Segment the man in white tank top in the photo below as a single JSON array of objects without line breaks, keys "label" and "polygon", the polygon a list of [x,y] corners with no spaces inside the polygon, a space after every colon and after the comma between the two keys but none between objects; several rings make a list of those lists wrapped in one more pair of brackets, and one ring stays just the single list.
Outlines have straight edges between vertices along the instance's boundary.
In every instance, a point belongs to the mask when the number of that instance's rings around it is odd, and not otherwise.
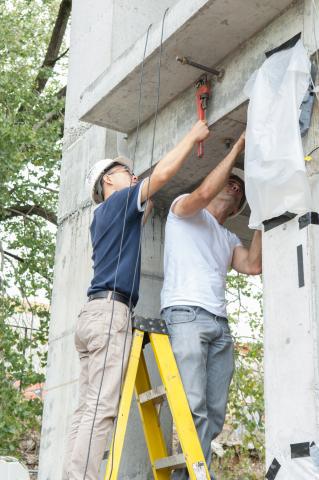
[{"label": "man in white tank top", "polygon": [[[161,310],[168,327],[171,343],[208,467],[211,462],[211,442],[222,430],[225,418],[229,387],[234,369],[233,342],[227,320],[225,294],[227,270],[231,267],[240,273],[256,275],[261,273],[261,231],[255,232],[249,249],[243,247],[238,237],[222,226],[227,219],[239,213],[245,206],[245,188],[242,171],[233,168],[239,154],[244,150],[245,138],[243,133],[230,152],[193,192],[176,198],[172,204],[167,220],[165,236],[164,265],[164,282],[161,294]],[[183,469],[174,471],[173,480],[184,480],[188,478],[187,470]]]}]

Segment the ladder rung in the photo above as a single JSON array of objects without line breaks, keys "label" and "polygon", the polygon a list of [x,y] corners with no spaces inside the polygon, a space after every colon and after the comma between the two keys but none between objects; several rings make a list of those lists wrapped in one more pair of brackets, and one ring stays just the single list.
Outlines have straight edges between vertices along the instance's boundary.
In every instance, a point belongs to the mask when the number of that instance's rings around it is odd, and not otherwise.
[{"label": "ladder rung", "polygon": [[155,468],[157,470],[168,468],[172,469],[176,469],[185,468],[186,466],[185,458],[183,453],[182,453],[159,459],[154,462]]},{"label": "ladder rung", "polygon": [[151,390],[144,392],[143,393],[139,395],[139,400],[140,404],[143,404],[152,400],[155,404],[160,403],[165,399],[166,395],[165,387],[162,385],[160,385]]}]

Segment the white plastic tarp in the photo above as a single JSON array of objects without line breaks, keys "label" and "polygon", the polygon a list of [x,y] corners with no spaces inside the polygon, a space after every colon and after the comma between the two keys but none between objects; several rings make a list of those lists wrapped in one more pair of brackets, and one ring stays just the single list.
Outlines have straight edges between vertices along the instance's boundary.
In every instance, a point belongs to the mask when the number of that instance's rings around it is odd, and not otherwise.
[{"label": "white plastic tarp", "polygon": [[246,134],[245,163],[246,193],[251,212],[249,228],[261,228],[262,222],[288,212],[302,214],[311,210],[311,196],[309,182],[307,178],[299,126],[300,106],[309,85],[310,73],[310,62],[306,51],[300,39],[293,48],[277,52],[268,58],[258,70],[250,77],[243,92],[250,98]]}]

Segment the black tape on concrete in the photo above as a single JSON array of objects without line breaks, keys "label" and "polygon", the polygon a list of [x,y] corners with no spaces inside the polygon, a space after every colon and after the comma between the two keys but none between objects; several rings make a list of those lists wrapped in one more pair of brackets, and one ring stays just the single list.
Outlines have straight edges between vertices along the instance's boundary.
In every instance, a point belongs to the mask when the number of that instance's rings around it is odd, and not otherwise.
[{"label": "black tape on concrete", "polygon": [[291,458],[294,459],[298,458],[309,457],[310,455],[310,444],[309,442],[306,442],[302,443],[290,444],[291,450]]},{"label": "black tape on concrete", "polygon": [[297,246],[297,256],[298,276],[298,280],[299,288],[303,287],[305,285],[304,274],[303,254],[303,248],[302,244],[301,244]]},{"label": "black tape on concrete", "polygon": [[287,222],[296,216],[297,215],[289,212],[284,212],[286,213],[282,215],[268,220],[263,221],[264,228],[265,233],[266,232],[282,224]]},{"label": "black tape on concrete", "polygon": [[319,213],[315,212],[307,212],[307,213],[301,216],[298,221],[299,223],[299,229],[302,229],[306,227],[311,224],[318,225],[319,225]]},{"label": "black tape on concrete", "polygon": [[281,466],[277,459],[275,457],[269,468],[266,474],[265,478],[268,480],[274,480],[276,477],[281,467]]},{"label": "black tape on concrete", "polygon": [[276,53],[280,51],[288,49],[294,47],[301,37],[301,32],[300,32],[290,39],[277,47],[271,50],[266,52],[265,54],[267,58]]}]

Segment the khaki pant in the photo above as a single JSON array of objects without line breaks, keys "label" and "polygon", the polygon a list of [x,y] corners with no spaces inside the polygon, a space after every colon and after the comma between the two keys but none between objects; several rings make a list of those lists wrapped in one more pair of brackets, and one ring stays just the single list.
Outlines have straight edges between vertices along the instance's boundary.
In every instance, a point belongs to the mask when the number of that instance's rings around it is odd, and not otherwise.
[{"label": "khaki pant", "polygon": [[[114,419],[117,415],[119,402],[121,382],[121,373],[124,380],[132,338],[131,321],[128,307],[123,303],[103,298],[88,302],[82,309],[78,319],[75,335],[75,345],[80,357],[79,404],[74,413],[68,439],[64,464],[63,479],[78,480],[97,480],[100,465],[106,445],[107,438],[112,431]],[[112,323],[110,331],[113,305],[114,307]],[[101,383],[103,371],[105,372]]]}]

